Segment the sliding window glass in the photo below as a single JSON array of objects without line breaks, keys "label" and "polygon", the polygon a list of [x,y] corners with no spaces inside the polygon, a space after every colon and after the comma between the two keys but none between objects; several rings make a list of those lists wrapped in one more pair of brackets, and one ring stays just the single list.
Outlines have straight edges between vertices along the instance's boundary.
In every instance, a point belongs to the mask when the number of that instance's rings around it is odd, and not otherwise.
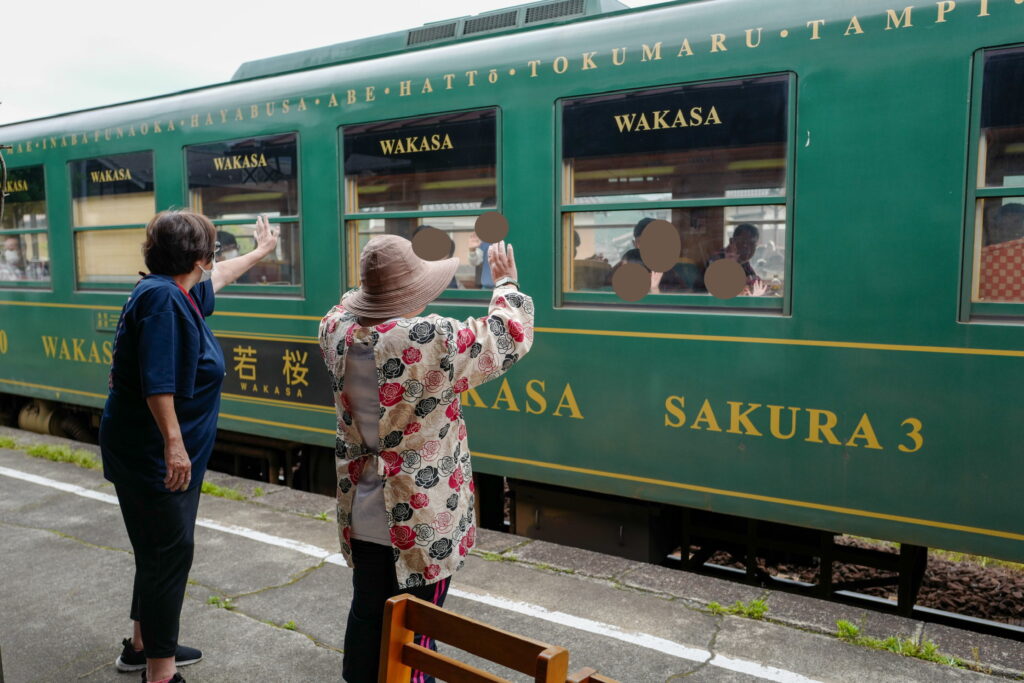
[{"label": "sliding window glass", "polygon": [[236,293],[295,294],[302,283],[301,237],[299,203],[299,181],[296,133],[288,133],[186,147],[189,200],[192,209],[209,217],[217,227],[221,250],[217,260],[229,259],[252,251],[256,246],[254,232],[256,216],[265,215],[282,229],[277,248],[249,270],[227,291]]},{"label": "sliding window glass", "polygon": [[76,274],[79,287],[94,289],[124,286],[138,281],[138,272],[146,270],[141,250],[145,237],[145,226],[155,213],[152,150],[132,153],[100,157],[69,162],[71,185],[73,230],[75,239]]},{"label": "sliding window glass", "polygon": [[973,234],[967,245],[971,272],[968,280],[971,284],[968,302],[970,315],[982,317],[1024,316],[1024,97],[1024,46],[981,52],[976,63],[975,118],[977,122],[973,158],[976,167],[975,182],[972,186]]},{"label": "sliding window glass", "polygon": [[447,232],[452,241],[452,255],[459,258],[460,265],[451,284],[448,297],[475,297],[468,290],[490,289],[494,286],[486,257],[489,244],[478,239],[473,231],[478,215],[497,210],[498,165],[497,110],[488,109],[350,126],[343,129],[348,279],[349,286],[358,286],[359,255],[363,246],[375,234],[395,234],[410,239],[423,227],[432,227]]},{"label": "sliding window glass", "polygon": [[[790,145],[792,125],[789,104],[791,77],[784,74],[573,98],[561,102],[562,196],[562,302],[622,305],[611,289],[615,272],[628,262],[643,263],[637,241],[652,221],[668,221],[680,235],[680,249],[672,269],[652,275],[650,294],[632,305],[680,307],[719,306],[783,310],[786,287],[789,237],[787,207],[791,193]],[[743,268],[747,285],[736,299],[718,299],[707,292],[704,275],[710,263],[723,259],[736,260]]]},{"label": "sliding window glass", "polygon": [[3,253],[0,262],[0,287],[12,287],[48,285],[50,278],[50,263],[43,165],[8,169],[6,186],[2,189],[7,194],[0,229],[0,237],[3,241]]}]

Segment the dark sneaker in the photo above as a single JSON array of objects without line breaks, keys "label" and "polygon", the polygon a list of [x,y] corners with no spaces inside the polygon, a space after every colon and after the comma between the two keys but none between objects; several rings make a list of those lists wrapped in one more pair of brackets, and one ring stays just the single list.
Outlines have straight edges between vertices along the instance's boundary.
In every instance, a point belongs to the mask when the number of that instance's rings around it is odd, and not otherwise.
[{"label": "dark sneaker", "polygon": [[[127,672],[146,670],[146,657],[144,651],[137,651],[132,647],[131,640],[126,638],[123,642],[123,650],[115,663],[118,671]],[[202,652],[195,648],[178,645],[175,654],[175,664],[179,667],[196,663],[202,659]]]},{"label": "dark sneaker", "polygon": [[[175,673],[173,677],[170,679],[170,683],[185,683],[185,679],[181,677],[180,673]],[[146,676],[146,672],[143,670],[141,678],[142,683],[149,683]]]}]

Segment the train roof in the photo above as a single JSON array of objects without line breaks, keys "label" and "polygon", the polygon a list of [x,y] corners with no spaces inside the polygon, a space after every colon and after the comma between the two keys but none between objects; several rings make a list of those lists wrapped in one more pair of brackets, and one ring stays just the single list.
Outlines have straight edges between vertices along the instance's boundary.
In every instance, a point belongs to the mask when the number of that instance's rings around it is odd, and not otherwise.
[{"label": "train roof", "polygon": [[394,54],[411,49],[431,47],[522,30],[543,27],[632,9],[618,0],[547,0],[540,2],[529,3],[469,16],[428,23],[420,27],[242,63],[232,77],[232,81],[252,79]]}]

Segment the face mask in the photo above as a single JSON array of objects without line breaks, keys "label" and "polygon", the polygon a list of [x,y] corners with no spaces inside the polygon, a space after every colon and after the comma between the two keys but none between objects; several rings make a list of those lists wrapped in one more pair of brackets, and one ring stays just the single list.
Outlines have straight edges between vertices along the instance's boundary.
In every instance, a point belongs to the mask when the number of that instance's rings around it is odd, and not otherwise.
[{"label": "face mask", "polygon": [[20,262],[21,258],[20,252],[13,250],[5,250],[4,254],[4,258],[7,263],[12,265],[16,265]]},{"label": "face mask", "polygon": [[216,267],[216,262],[212,262],[210,270],[205,269],[200,265],[197,264],[200,269],[202,274],[200,278],[199,282],[205,282],[211,279],[213,274]]},{"label": "face mask", "polygon": [[228,250],[222,251],[223,260],[226,260],[235,258],[239,255],[239,251],[236,249],[232,249]]}]

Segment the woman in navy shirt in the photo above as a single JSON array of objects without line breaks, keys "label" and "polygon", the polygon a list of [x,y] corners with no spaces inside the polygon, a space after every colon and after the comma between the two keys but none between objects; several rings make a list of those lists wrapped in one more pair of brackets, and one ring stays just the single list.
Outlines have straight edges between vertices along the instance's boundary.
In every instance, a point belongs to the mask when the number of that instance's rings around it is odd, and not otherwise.
[{"label": "woman in navy shirt", "polygon": [[214,293],[235,280],[277,246],[279,228],[260,216],[255,228],[256,249],[240,257],[214,263],[218,249],[215,226],[203,215],[185,211],[166,211],[155,216],[147,226],[143,253],[149,273],[136,285],[122,311],[115,338],[108,397],[99,430],[105,477],[114,483],[136,562],[131,612],[134,628],[133,638],[123,640],[124,650],[115,662],[119,671],[145,670],[142,681],[158,682],[183,681],[175,666],[194,663],[203,656],[199,650],[177,645],[179,617],[193,554],[195,521],[202,481],[214,443],[224,371],[224,356],[205,319],[214,312]]}]

